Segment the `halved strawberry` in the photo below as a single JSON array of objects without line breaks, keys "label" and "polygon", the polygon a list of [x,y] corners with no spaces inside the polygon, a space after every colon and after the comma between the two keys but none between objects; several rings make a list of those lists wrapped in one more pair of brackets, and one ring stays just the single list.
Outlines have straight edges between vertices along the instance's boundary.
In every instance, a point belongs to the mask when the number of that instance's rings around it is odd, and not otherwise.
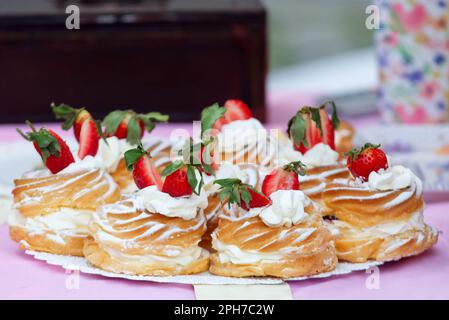
[{"label": "halved strawberry", "polygon": [[212,128],[216,130],[221,130],[222,126],[236,120],[245,120],[249,119],[253,117],[251,110],[243,101],[236,99],[230,99],[225,102],[224,109],[225,107],[226,111],[223,116],[216,120]]},{"label": "halved strawberry", "polygon": [[280,168],[275,169],[268,175],[264,179],[262,186],[262,191],[266,196],[270,196],[274,192],[280,190],[299,190],[300,185],[298,175],[305,175],[305,166],[299,161],[288,164]]},{"label": "halved strawberry", "polygon": [[124,156],[125,160],[128,170],[132,170],[133,178],[137,187],[140,189],[142,189],[152,185],[156,185],[160,191],[163,185],[162,180],[160,175],[156,170],[152,162],[150,155],[146,152],[141,144],[137,148],[126,151]]},{"label": "halved strawberry", "polygon": [[266,196],[265,195],[255,191],[254,190],[250,188],[246,188],[248,192],[249,192],[251,196],[251,201],[250,199],[248,206],[245,201],[241,200],[241,207],[246,210],[248,210],[252,208],[264,207],[270,204],[271,200]]},{"label": "halved strawberry", "polygon": [[80,137],[81,127],[86,119],[93,119],[90,113],[86,109],[82,108],[73,108],[65,104],[55,105],[57,104],[53,103],[51,105],[52,110],[55,115],[57,119],[66,119],[62,126],[63,130],[69,130],[73,125],[74,135],[79,143]]},{"label": "halved strawberry", "polygon": [[302,108],[288,123],[288,133],[293,142],[293,146],[295,150],[299,151],[303,154],[317,144],[322,142],[328,145],[331,149],[335,150],[335,128],[338,127],[339,121],[337,116],[335,104],[331,101],[330,103],[333,109],[332,117],[331,119],[325,109],[327,103],[318,108],[306,107]]},{"label": "halved strawberry", "polygon": [[208,175],[212,175],[219,168],[219,164],[215,161],[214,145],[215,144],[211,143],[207,145],[201,145],[200,156],[201,168],[199,168],[203,171]]},{"label": "halved strawberry", "polygon": [[370,143],[366,143],[362,148],[358,149],[354,149],[344,155],[348,156],[347,157],[347,165],[349,170],[354,177],[358,177],[364,181],[368,181],[369,176],[371,172],[376,172],[381,169],[388,169],[388,160],[383,150],[379,149],[381,145],[374,145]]},{"label": "halved strawberry", "polygon": [[227,123],[238,120],[245,120],[249,119],[253,117],[253,115],[250,108],[242,101],[237,99],[231,99],[226,101],[224,106],[227,110],[224,116]]},{"label": "halved strawberry", "polygon": [[54,131],[41,128],[38,132],[30,122],[26,122],[32,130],[32,132],[24,133],[17,129],[20,135],[29,141],[33,142],[35,148],[41,157],[46,167],[54,174],[59,172],[75,161],[70,149],[65,142]]},{"label": "halved strawberry", "polygon": [[105,132],[106,136],[115,136],[120,139],[127,139],[132,144],[138,144],[140,140],[144,135],[145,131],[150,132],[155,128],[155,122],[167,122],[169,117],[166,115],[161,114],[157,112],[152,112],[145,114],[138,114],[132,110],[117,110],[110,113],[104,118],[103,123],[105,127]]},{"label": "halved strawberry", "polygon": [[96,124],[92,118],[87,118],[83,123],[80,134],[79,144],[78,157],[83,160],[87,155],[94,156],[96,155],[98,150],[99,144],[100,135]]},{"label": "halved strawberry", "polygon": [[185,166],[181,168],[166,176],[165,180],[163,184],[162,191],[163,192],[167,193],[173,197],[178,197],[192,195],[193,191],[191,186],[189,183],[187,173],[187,169]]}]

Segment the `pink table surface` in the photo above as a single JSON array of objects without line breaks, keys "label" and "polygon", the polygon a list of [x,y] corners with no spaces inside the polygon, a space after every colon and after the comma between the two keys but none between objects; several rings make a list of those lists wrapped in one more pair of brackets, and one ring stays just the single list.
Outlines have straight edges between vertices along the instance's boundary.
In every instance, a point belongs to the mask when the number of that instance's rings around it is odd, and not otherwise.
[{"label": "pink table surface", "polygon": [[[438,244],[431,250],[419,256],[385,264],[379,268],[379,289],[368,289],[365,283],[370,275],[362,271],[346,275],[323,279],[315,279],[289,283],[295,299],[449,299],[449,202],[427,205],[425,220],[442,231]],[[160,284],[107,278],[79,273],[79,289],[66,285],[75,277],[60,267],[48,265],[20,252],[16,243],[9,240],[7,226],[0,226],[0,298],[5,299],[195,299],[192,285]],[[287,93],[269,96],[269,102],[277,107],[268,109],[269,127],[284,127],[287,120],[300,104],[313,104],[313,97],[305,96],[300,99],[292,99],[292,94]],[[1,125],[0,130],[0,142],[10,142],[19,138],[15,130],[16,125]],[[179,125],[161,125],[156,128],[154,134],[160,136],[168,136],[174,126],[191,130],[192,124],[181,124]],[[353,124],[358,125],[373,124],[372,119],[363,119]],[[57,125],[49,125],[59,131]]]},{"label": "pink table surface", "polygon": [[[449,202],[429,205],[426,211],[426,221],[442,231],[439,241],[433,249],[419,256],[385,264],[379,268],[379,289],[368,289],[365,284],[370,275],[361,270],[347,275],[323,279],[314,279],[303,281],[289,282],[294,298],[302,300],[315,299],[449,299]],[[0,231],[0,299],[195,299],[192,285],[161,284],[118,279],[114,279],[80,273],[78,289],[73,283],[74,275],[66,272],[62,267],[48,265],[44,262],[36,260],[20,251],[17,244],[9,240],[7,225],[2,225]]]}]

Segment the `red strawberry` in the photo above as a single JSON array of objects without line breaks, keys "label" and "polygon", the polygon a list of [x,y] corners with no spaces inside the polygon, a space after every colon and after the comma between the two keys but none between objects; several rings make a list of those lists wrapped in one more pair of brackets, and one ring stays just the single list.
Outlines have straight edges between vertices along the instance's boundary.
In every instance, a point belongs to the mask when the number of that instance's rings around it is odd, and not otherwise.
[{"label": "red strawberry", "polygon": [[250,188],[246,188],[247,190],[251,195],[251,199],[248,206],[246,205],[245,201],[241,200],[241,207],[246,210],[250,210],[248,209],[253,208],[263,207],[269,205],[272,201],[266,196],[265,195],[255,191]]},{"label": "red strawberry", "polygon": [[274,192],[280,190],[299,190],[299,180],[298,175],[305,175],[305,166],[299,161],[288,164],[280,168],[275,169],[268,175],[265,178],[262,185],[262,191],[266,196],[270,196]]},{"label": "red strawberry", "polygon": [[339,121],[336,113],[335,104],[331,102],[333,110],[332,118],[330,118],[325,109],[326,104],[319,108],[305,107],[300,110],[289,122],[288,127],[288,132],[293,142],[294,149],[304,154],[306,152],[318,143],[326,143],[331,149],[335,150],[335,139],[334,135],[335,129],[338,125]]},{"label": "red strawberry", "polygon": [[167,193],[173,197],[176,197],[192,195],[193,192],[188,180],[186,167],[183,167],[166,176],[165,180],[163,184],[162,191],[163,192]]},{"label": "red strawberry", "polygon": [[133,177],[136,185],[139,189],[142,189],[152,185],[156,185],[160,191],[162,187],[162,179],[160,175],[155,168],[151,159],[150,155],[146,152],[141,144],[137,148],[126,151],[124,155],[125,160],[128,170],[132,170]]},{"label": "red strawberry", "polygon": [[360,149],[354,149],[344,155],[348,156],[347,157],[347,164],[348,168],[353,176],[360,178],[364,181],[367,181],[369,176],[372,171],[376,172],[381,169],[388,169],[388,162],[385,152],[379,149],[380,145],[375,145],[367,143]]},{"label": "red strawberry", "polygon": [[251,110],[243,101],[235,99],[230,99],[225,102],[224,108],[226,109],[226,113],[219,119],[214,123],[213,129],[220,130],[222,126],[233,121],[240,120],[245,120],[249,119],[253,117]]},{"label": "red strawberry", "polygon": [[[121,139],[125,139],[127,138],[128,130],[128,126],[129,122],[132,117],[132,113],[127,113],[126,115],[120,123],[114,135],[118,138]],[[138,124],[140,128],[139,136],[140,140],[143,136],[145,131],[144,123],[141,119],[137,119]]]},{"label": "red strawberry", "polygon": [[53,112],[58,119],[63,119],[67,120],[63,123],[62,128],[66,130],[73,126],[74,134],[79,143],[80,137],[81,127],[86,119],[92,119],[91,115],[88,111],[83,108],[77,109],[69,106],[65,104],[56,105],[55,103],[52,103],[51,106]]},{"label": "red strawberry", "polygon": [[155,126],[155,122],[167,122],[169,117],[167,115],[163,115],[157,112],[152,112],[145,114],[138,114],[132,110],[117,110],[110,113],[104,118],[103,123],[105,127],[105,134],[108,136],[115,136],[120,139],[127,139],[132,144],[138,144],[146,131],[151,132]]},{"label": "red strawberry", "polygon": [[33,131],[25,134],[17,129],[17,130],[26,140],[31,141],[48,169],[54,174],[59,172],[75,161],[73,156],[67,144],[53,131],[42,128],[37,132],[30,122],[27,123]]},{"label": "red strawberry", "polygon": [[227,123],[238,120],[245,120],[249,119],[253,117],[253,115],[250,109],[243,101],[235,99],[231,99],[226,101],[224,106],[227,110],[224,116],[227,122]]},{"label": "red strawberry", "polygon": [[80,134],[79,145],[78,155],[80,159],[84,159],[87,155],[94,156],[96,155],[98,150],[99,144],[100,135],[97,128],[96,124],[92,118],[87,118],[83,123]]},{"label": "red strawberry", "polygon": [[[201,148],[200,152],[200,156],[199,158],[202,165],[201,170],[206,172],[207,176],[213,174],[219,167],[218,163],[215,161],[213,145],[210,144],[206,146],[202,145]],[[204,166],[210,166],[213,172],[207,172],[204,168]]]}]

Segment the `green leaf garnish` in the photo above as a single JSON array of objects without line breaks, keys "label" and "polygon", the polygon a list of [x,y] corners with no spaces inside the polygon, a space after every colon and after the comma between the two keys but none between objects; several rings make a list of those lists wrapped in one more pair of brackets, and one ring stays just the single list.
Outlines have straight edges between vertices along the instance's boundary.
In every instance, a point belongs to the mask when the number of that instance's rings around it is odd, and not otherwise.
[{"label": "green leaf garnish", "polygon": [[335,131],[339,126],[340,124],[340,121],[337,114],[337,110],[336,105],[334,101],[328,101],[324,103],[324,105],[325,107],[329,105],[331,105],[332,111],[332,113],[331,120]]},{"label": "green leaf garnish", "polygon": [[303,176],[306,175],[307,171],[305,163],[304,165],[301,161],[295,161],[283,166],[283,168],[285,171],[294,172],[299,175]]},{"label": "green leaf garnish", "polygon": [[365,143],[365,145],[360,148],[354,148],[348,152],[344,153],[344,156],[349,158],[350,162],[351,162],[355,159],[363,152],[368,149],[377,149],[381,147],[381,144],[377,144],[377,145],[370,143]]},{"label": "green leaf garnish", "polygon": [[259,194],[262,194],[253,188],[255,187],[248,184],[243,183],[240,179],[232,178],[227,179],[218,179],[213,182],[221,187],[218,191],[218,195],[221,202],[227,202],[229,209],[232,204],[236,204],[240,207],[242,207],[242,200],[245,204],[248,208],[252,197],[249,191],[250,190]]},{"label": "green leaf garnish", "polygon": [[212,129],[214,124],[218,119],[222,118],[225,113],[226,113],[226,109],[224,107],[220,107],[218,103],[216,103],[204,109],[201,113],[201,139],[205,139],[209,138],[205,136],[208,131]]},{"label": "green leaf garnish", "polygon": [[125,117],[127,112],[122,110],[117,110],[111,112],[104,118],[103,123],[105,130],[106,135],[111,135],[115,134],[120,124]]},{"label": "green leaf garnish", "polygon": [[128,150],[124,153],[124,157],[127,168],[130,172],[133,168],[135,164],[143,155],[148,154],[144,148],[143,147],[141,143],[140,143],[137,148],[132,149]]},{"label": "green leaf garnish", "polygon": [[293,140],[295,144],[299,146],[301,143],[308,148],[308,144],[306,138],[306,123],[301,113],[298,112],[294,117],[289,120],[287,132],[289,135]]},{"label": "green leaf garnish", "polygon": [[34,127],[31,122],[27,121],[26,120],[26,124],[33,130],[27,133],[23,133],[20,129],[16,129],[19,134],[25,139],[36,144],[40,151],[42,159],[45,165],[46,160],[51,156],[60,157],[61,151],[61,147],[57,139],[46,129],[42,128],[37,131]]},{"label": "green leaf garnish", "polygon": [[141,130],[142,130],[138,122],[138,119],[136,115],[132,115],[129,120],[127,126],[127,136],[126,140],[131,144],[134,145],[139,143],[141,135]]},{"label": "green leaf garnish", "polygon": [[84,108],[78,109],[73,108],[70,106],[66,104],[62,103],[58,105],[56,105],[53,101],[50,106],[51,106],[53,112],[57,119],[63,119],[65,120],[62,125],[62,129],[67,130],[69,130],[74,124],[80,112],[84,110]]}]

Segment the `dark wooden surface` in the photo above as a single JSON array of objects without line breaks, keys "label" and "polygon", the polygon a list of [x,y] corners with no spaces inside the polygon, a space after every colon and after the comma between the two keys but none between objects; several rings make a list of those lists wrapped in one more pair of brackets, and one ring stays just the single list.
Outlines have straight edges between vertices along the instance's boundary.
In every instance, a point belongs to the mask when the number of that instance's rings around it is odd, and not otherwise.
[{"label": "dark wooden surface", "polygon": [[216,102],[222,103],[228,98],[241,98],[252,107],[256,116],[263,120],[265,107],[265,84],[267,57],[266,48],[266,14],[259,1],[251,0],[227,1],[184,0],[174,1],[138,1],[89,5],[81,4],[81,30],[66,30],[65,25],[65,1],[34,1],[27,11],[23,6],[2,8],[5,4],[4,0],[0,4],[0,91],[2,95],[0,117],[0,122],[20,122],[26,119],[34,121],[48,121],[53,119],[49,111],[50,101],[63,102],[76,106],[86,106],[98,117],[115,108],[131,108],[141,111],[159,111],[171,114],[174,121],[186,121],[197,119],[202,108]]}]

